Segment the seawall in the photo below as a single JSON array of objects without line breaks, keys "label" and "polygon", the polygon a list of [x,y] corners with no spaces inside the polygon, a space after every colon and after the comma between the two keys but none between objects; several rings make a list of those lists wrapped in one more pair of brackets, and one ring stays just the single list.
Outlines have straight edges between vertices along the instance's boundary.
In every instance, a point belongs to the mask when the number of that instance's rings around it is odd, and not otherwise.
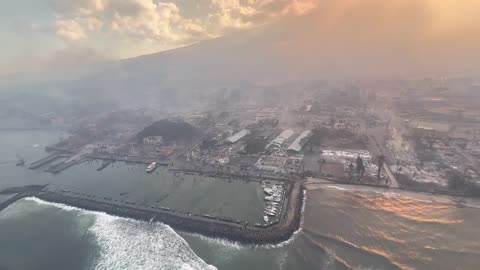
[{"label": "seawall", "polygon": [[[9,199],[0,205],[0,210],[17,201],[26,197],[36,197],[43,200],[51,202],[65,204],[87,210],[102,212],[117,216],[152,222],[161,222],[171,226],[176,229],[183,231],[197,233],[208,236],[217,238],[221,238],[245,244],[275,244],[288,240],[299,227],[302,213],[301,212],[303,201],[303,189],[298,185],[297,196],[289,196],[289,202],[287,208],[294,213],[285,213],[279,223],[268,227],[263,228],[250,225],[246,226],[242,224],[230,223],[194,216],[183,216],[153,208],[141,207],[134,207],[90,199],[82,198],[46,191],[34,191],[30,190],[20,193]],[[289,191],[291,195],[293,188],[292,186]]]}]

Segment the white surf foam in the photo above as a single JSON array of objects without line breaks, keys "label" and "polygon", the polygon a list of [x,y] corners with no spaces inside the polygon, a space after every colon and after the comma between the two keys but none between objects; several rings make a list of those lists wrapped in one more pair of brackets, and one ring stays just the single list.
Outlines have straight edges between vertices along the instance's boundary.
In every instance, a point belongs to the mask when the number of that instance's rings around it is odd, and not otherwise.
[{"label": "white surf foam", "polygon": [[184,240],[170,227],[166,225],[158,223],[149,224],[149,223],[119,218],[111,216],[98,215],[94,224],[89,230],[95,237],[100,249],[100,257],[92,268],[97,270],[118,269],[215,269],[215,267],[208,265],[195,254]]},{"label": "white surf foam", "polygon": [[32,197],[24,199],[42,205],[46,205],[56,207],[66,211],[77,211],[82,215],[93,215],[95,220],[93,224],[88,230],[98,246],[98,257],[92,262],[91,269],[102,270],[143,269],[143,270],[158,269],[193,269],[197,270],[202,269],[215,270],[215,267],[207,264],[192,251],[187,242],[176,233],[172,228],[167,225],[159,223],[150,223],[131,219],[112,216],[105,213],[89,211],[63,204],[47,202],[37,198]]},{"label": "white surf foam", "polygon": [[79,213],[83,211],[83,213],[89,212],[88,211],[74,207],[67,205],[59,203],[48,202],[35,197],[27,197],[22,200],[34,202],[40,205],[48,206],[52,206],[63,210],[71,212],[72,211],[78,211]]}]

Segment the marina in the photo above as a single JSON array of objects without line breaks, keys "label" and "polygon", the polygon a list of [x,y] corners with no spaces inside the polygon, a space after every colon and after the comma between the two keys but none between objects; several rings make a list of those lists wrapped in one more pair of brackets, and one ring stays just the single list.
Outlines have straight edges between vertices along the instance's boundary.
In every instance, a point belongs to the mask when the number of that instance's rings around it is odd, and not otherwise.
[{"label": "marina", "polygon": [[243,243],[265,244],[270,243],[278,243],[286,240],[290,238],[294,231],[298,229],[300,222],[300,218],[303,201],[303,192],[299,185],[294,185],[289,190],[292,199],[288,201],[288,206],[295,214],[288,218],[286,216],[266,225],[250,224],[242,220],[228,217],[216,216],[209,214],[192,213],[188,211],[176,210],[166,207],[158,207],[154,205],[125,200],[121,200],[106,196],[98,196],[86,193],[68,190],[64,189],[54,190],[40,186],[26,187],[3,191],[4,194],[11,194],[15,195],[0,205],[0,210],[21,199],[29,197],[36,197],[46,201],[64,204],[77,207],[88,210],[104,212],[112,215],[137,219],[144,220],[148,222],[154,222],[158,221],[184,231],[200,233],[210,236],[224,238]]},{"label": "marina", "polygon": [[264,192],[266,205],[263,218],[264,218],[265,225],[270,225],[274,223],[278,222],[278,219],[282,212],[284,204],[284,200],[285,192],[283,184],[271,184],[270,182],[262,181],[262,188]]}]

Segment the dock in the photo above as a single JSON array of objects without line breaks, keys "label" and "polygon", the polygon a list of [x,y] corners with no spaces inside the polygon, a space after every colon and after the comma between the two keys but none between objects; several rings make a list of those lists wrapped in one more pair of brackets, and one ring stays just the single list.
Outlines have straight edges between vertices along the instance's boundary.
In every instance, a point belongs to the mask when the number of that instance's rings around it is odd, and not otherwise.
[{"label": "dock", "polygon": [[41,159],[30,164],[29,169],[36,169],[47,164],[52,162],[62,157],[65,157],[65,155],[62,155],[55,153]]},{"label": "dock", "polygon": [[114,161],[110,160],[103,160],[103,161],[100,167],[97,168],[97,171],[101,171],[111,164]]},{"label": "dock", "polygon": [[82,162],[86,160],[84,159],[79,159],[81,160],[74,159],[73,160],[69,160],[61,162],[62,163],[55,164],[46,169],[45,171],[48,172],[55,174],[59,173],[64,170],[74,165]]}]

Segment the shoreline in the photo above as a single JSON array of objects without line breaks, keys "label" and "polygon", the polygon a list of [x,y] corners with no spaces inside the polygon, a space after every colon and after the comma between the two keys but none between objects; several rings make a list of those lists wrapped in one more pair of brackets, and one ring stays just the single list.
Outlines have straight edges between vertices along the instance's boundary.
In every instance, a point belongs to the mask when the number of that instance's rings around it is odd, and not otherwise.
[{"label": "shoreline", "polygon": [[342,186],[362,187],[369,188],[373,188],[378,189],[409,192],[416,193],[427,194],[437,196],[445,196],[462,198],[469,199],[480,199],[480,197],[477,197],[466,194],[452,192],[433,190],[424,188],[406,187],[392,187],[380,185],[369,184],[341,181],[334,180],[323,178],[317,178],[309,177],[303,185],[316,184],[328,184]]},{"label": "shoreline", "polygon": [[[385,195],[393,193],[397,195],[401,195],[416,200],[424,200],[433,203],[451,205],[455,205],[461,207],[480,208],[480,198],[476,197],[469,197],[435,193],[399,188],[392,188],[378,187],[364,186],[356,184],[350,184],[321,181],[311,182],[305,182],[305,190],[310,191],[322,188],[329,188],[338,189],[349,192],[371,192],[383,194]],[[455,198],[459,200],[454,200]]]},{"label": "shoreline", "polygon": [[[335,188],[346,187],[345,191],[374,192],[385,194],[391,192],[401,194],[419,200],[424,199],[434,203],[439,203],[469,207],[480,208],[480,198],[460,197],[456,196],[396,188],[383,187],[379,186],[375,187],[360,184],[340,183],[324,179],[309,178],[302,182],[292,182],[288,185],[286,209],[278,223],[263,227],[257,226],[239,221],[235,222],[228,222],[211,216],[207,217],[203,216],[178,213],[174,210],[165,211],[153,206],[135,206],[122,204],[90,198],[81,197],[45,190],[46,186],[34,185],[12,188],[0,191],[0,194],[13,196],[0,203],[0,212],[19,200],[29,197],[34,197],[48,202],[57,203],[97,212],[103,212],[115,216],[150,222],[160,222],[168,225],[175,229],[189,233],[196,233],[208,237],[218,238],[243,244],[253,244],[257,245],[278,244],[289,240],[301,226],[302,212],[308,192],[320,188]],[[462,200],[456,201],[450,197],[457,197]]]}]

